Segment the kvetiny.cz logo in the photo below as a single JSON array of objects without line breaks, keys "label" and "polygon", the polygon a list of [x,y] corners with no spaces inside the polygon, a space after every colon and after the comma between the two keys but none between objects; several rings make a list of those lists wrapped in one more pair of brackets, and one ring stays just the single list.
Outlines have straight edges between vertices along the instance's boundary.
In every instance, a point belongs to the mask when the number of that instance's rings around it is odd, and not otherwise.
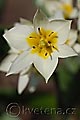
[{"label": "kvetiny.cz logo", "polygon": [[17,103],[9,103],[6,108],[6,112],[8,116],[9,115],[11,117],[18,117],[20,115],[33,114],[39,115],[37,114],[43,115],[41,114],[50,115],[54,114],[59,115],[68,115],[73,114],[71,115],[76,114],[76,108],[66,108],[64,112],[62,108],[52,108],[54,107],[50,108],[46,107],[46,108],[41,107],[37,108],[39,107],[34,108],[30,108],[25,106],[22,106]]}]

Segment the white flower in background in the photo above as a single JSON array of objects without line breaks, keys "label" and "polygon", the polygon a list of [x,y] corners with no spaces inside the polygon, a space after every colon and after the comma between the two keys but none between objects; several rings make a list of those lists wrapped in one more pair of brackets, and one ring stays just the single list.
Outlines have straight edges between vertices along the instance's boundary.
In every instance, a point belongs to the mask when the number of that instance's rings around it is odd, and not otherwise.
[{"label": "white flower in background", "polygon": [[46,12],[49,16],[53,16],[54,15],[57,10],[58,12],[58,10],[60,6],[60,2],[55,0],[45,0],[45,2],[42,7],[44,7],[44,8]]},{"label": "white flower in background", "polygon": [[65,43],[70,46],[79,54],[80,52],[80,46],[79,42],[77,43],[76,44],[77,40],[77,34],[78,36],[77,30],[72,30],[74,29],[70,30],[69,36],[66,42]]},{"label": "white flower in background", "polygon": [[35,4],[40,8],[44,10],[45,10],[46,14],[50,17],[50,16],[54,16],[54,15],[57,10],[58,7],[59,9],[60,3],[61,2],[54,0],[35,0]]},{"label": "white flower in background", "polygon": [[69,35],[68,39],[66,40],[66,44],[72,47],[76,44],[77,38],[77,30],[75,30],[71,29]]},{"label": "white flower in background", "polygon": [[[39,7],[41,7],[42,9],[45,9],[46,12],[49,16],[53,16],[55,14],[56,11],[61,11],[64,16],[64,18],[76,18],[78,16],[78,12],[76,7],[73,7],[73,1],[72,0],[59,0],[58,2],[57,0],[45,0],[43,4],[38,4],[39,2],[37,3]],[[38,0],[39,1],[39,0]],[[40,5],[40,6],[39,6]],[[42,5],[42,6],[41,6]]]},{"label": "white flower in background", "polygon": [[[8,72],[9,69],[12,63],[16,58],[18,55],[18,53],[16,53],[12,50],[11,49],[8,53],[8,54],[3,60],[0,64],[0,71]],[[22,71],[20,74],[18,80],[18,93],[21,94],[27,85],[29,81],[29,74],[27,73],[26,75],[26,71],[29,71],[27,70],[25,71]],[[24,74],[22,73],[24,72]]]},{"label": "white flower in background", "polygon": [[77,0],[77,4],[79,11],[80,9],[80,0]]},{"label": "white flower in background", "polygon": [[79,9],[78,14],[78,15],[77,28],[78,26],[77,30],[78,28],[78,34],[77,32],[78,38],[77,37],[78,40],[78,44],[77,42],[74,46],[74,50],[79,54],[80,54],[80,0],[78,0],[78,11]]},{"label": "white flower in background", "polygon": [[79,32],[80,30],[80,9],[78,12],[78,18],[77,25]]},{"label": "white flower in background", "polygon": [[39,10],[38,10],[35,15],[33,21],[33,26],[28,24],[24,25],[19,25],[19,24],[15,26],[4,34],[4,38],[9,42],[9,44],[20,51],[23,51],[12,64],[9,70],[7,75],[12,74],[18,73],[30,66],[33,63],[36,68],[42,75],[45,79],[47,84],[48,80],[54,71],[57,66],[58,62],[58,58],[64,58],[72,56],[76,56],[77,55],[72,48],[65,44],[66,39],[67,40],[70,29],[71,21],[65,20],[54,20],[49,22],[49,21],[45,15]]},{"label": "white flower in background", "polygon": [[53,16],[49,17],[49,21],[54,20],[64,20],[64,17],[61,11],[56,11]]},{"label": "white flower in background", "polygon": [[60,0],[61,2],[61,7],[60,5],[61,9],[62,13],[63,11],[64,18],[76,18],[78,16],[78,12],[76,7],[73,7],[73,0]]},{"label": "white flower in background", "polygon": [[[8,53],[8,54],[3,60],[0,64],[0,71],[8,72],[13,61],[17,58],[20,53],[21,55],[21,51],[20,51],[16,49],[11,46],[10,45],[11,48]],[[29,74],[26,74],[26,73],[29,69],[28,67],[27,69],[21,72],[19,76],[18,83],[18,93],[21,94],[27,85],[29,81]],[[7,32],[7,31],[6,30],[6,32]],[[6,33],[5,32],[5,34],[6,34]],[[8,42],[9,44],[9,41]]]},{"label": "white flower in background", "polygon": [[77,42],[74,46],[74,50],[79,54],[80,54],[80,44],[78,43]]}]

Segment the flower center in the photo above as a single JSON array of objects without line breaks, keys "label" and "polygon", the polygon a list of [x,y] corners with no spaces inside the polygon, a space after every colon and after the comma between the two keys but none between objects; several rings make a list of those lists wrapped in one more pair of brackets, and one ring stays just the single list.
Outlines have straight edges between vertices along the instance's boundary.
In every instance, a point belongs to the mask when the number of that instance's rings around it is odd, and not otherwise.
[{"label": "flower center", "polygon": [[43,58],[45,59],[49,57],[49,55],[52,59],[51,55],[53,51],[54,53],[54,51],[59,49],[57,47],[58,37],[57,32],[52,31],[50,30],[46,30],[42,28],[38,28],[38,32],[36,33],[37,32],[33,32],[28,36],[30,37],[26,38],[26,40],[30,47],[32,48],[31,51],[32,54],[36,53],[37,54]]},{"label": "flower center", "polygon": [[73,9],[72,5],[68,4],[63,4],[61,8],[62,8],[64,15],[65,18],[69,18],[70,14],[71,14]]}]

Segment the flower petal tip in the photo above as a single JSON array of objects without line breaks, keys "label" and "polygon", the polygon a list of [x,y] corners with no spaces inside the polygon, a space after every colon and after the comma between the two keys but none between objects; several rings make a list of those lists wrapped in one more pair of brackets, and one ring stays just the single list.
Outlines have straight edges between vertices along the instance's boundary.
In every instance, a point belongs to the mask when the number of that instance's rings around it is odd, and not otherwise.
[{"label": "flower petal tip", "polygon": [[29,81],[29,76],[27,75],[21,75],[19,76],[18,87],[18,94],[21,94],[23,92],[27,85]]},{"label": "flower petal tip", "polygon": [[18,83],[18,87],[17,91],[20,96],[24,90],[25,89],[21,89]]},{"label": "flower petal tip", "polygon": [[6,77],[11,75],[12,73],[11,74],[10,72],[6,74]]},{"label": "flower petal tip", "polygon": [[78,53],[75,52],[73,56],[78,56]]},{"label": "flower petal tip", "polygon": [[78,56],[80,54],[76,53],[75,56]]},{"label": "flower petal tip", "polygon": [[22,93],[22,92],[19,88],[18,90],[18,94],[21,95]]},{"label": "flower petal tip", "polygon": [[46,84],[48,83],[48,79],[45,80]]}]

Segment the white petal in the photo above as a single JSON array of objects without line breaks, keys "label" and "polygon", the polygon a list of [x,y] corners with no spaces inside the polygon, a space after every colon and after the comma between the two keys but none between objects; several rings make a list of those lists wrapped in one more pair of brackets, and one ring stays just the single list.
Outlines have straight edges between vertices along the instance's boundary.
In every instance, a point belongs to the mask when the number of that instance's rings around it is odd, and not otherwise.
[{"label": "white petal", "polygon": [[78,10],[75,8],[74,8],[70,16],[70,18],[77,18],[78,16]]},{"label": "white petal", "polygon": [[27,51],[23,52],[21,55],[20,54],[17,58],[12,64],[7,74],[8,75],[16,73],[18,73],[31,65],[33,61],[33,57],[35,57]]},{"label": "white petal", "polygon": [[78,10],[80,10],[80,0],[77,1]]},{"label": "white petal", "polygon": [[62,13],[62,11],[58,10],[60,11],[56,11],[54,15],[54,19],[56,19],[60,20],[64,19],[64,17]]},{"label": "white petal", "polygon": [[24,75],[28,73],[31,67],[31,65],[29,66],[21,72],[21,75]]},{"label": "white petal", "polygon": [[48,80],[54,71],[58,63],[58,57],[54,56],[52,56],[52,61],[50,57],[49,58],[45,60],[41,58],[37,57],[36,58],[34,62],[34,65],[36,68],[42,75],[45,79],[47,84]]},{"label": "white petal", "polygon": [[58,33],[58,38],[59,42],[58,40],[59,44],[63,44],[68,38],[69,33],[70,29],[71,21],[69,20],[55,20],[51,21],[47,26],[47,29],[53,30],[53,31]]},{"label": "white petal", "polygon": [[10,47],[10,49],[8,53],[10,54],[14,54],[12,53],[16,54],[20,54],[20,51],[19,50],[12,47]]},{"label": "white petal", "polygon": [[26,39],[31,32],[33,32],[33,28],[29,26],[25,25],[19,25],[14,27],[8,31],[3,35],[4,37],[10,45],[11,46],[19,50],[22,50],[30,48],[29,47],[26,41]]},{"label": "white petal", "polygon": [[17,22],[14,24],[14,28],[15,27],[22,25],[21,23]]},{"label": "white petal", "polygon": [[23,18],[20,18],[20,23],[18,22],[13,25],[15,26],[24,25],[33,26],[31,21],[27,20]]},{"label": "white petal", "polygon": [[76,43],[73,48],[74,48],[74,50],[78,53],[80,53],[80,44]]},{"label": "white petal", "polygon": [[33,20],[33,24],[35,28],[36,32],[40,26],[41,27],[45,28],[48,23],[49,22],[47,17],[45,15],[41,10],[37,10],[36,14],[35,15]]},{"label": "white petal", "polygon": [[8,72],[9,69],[13,60],[17,57],[17,54],[13,54],[15,53],[11,54],[10,54],[6,56],[0,64],[0,70],[6,72]]},{"label": "white petal", "polygon": [[71,0],[61,0],[61,2],[63,2],[65,4],[71,4],[72,6],[73,1]]},{"label": "white petal", "polygon": [[20,23],[26,25],[31,25],[32,27],[32,22],[26,19],[22,18],[20,18]]},{"label": "white petal", "polygon": [[60,6],[60,2],[51,0],[47,0],[44,5],[45,8],[48,15],[50,16],[54,15],[55,11],[57,11],[57,10],[59,7]]},{"label": "white petal", "polygon": [[65,45],[59,45],[58,48],[59,52],[58,53],[60,58],[64,58],[73,56],[77,56],[77,54],[72,48],[67,45],[63,44]]},{"label": "white petal", "polygon": [[27,75],[20,76],[22,75],[19,76],[18,85],[18,93],[21,94],[26,87],[29,81],[29,76]]},{"label": "white petal", "polygon": [[70,30],[69,37],[69,41],[70,39],[69,44],[71,47],[75,42],[77,39],[77,30]]},{"label": "white petal", "polygon": [[[14,48],[14,47],[11,46],[13,45],[9,44],[10,48],[9,54],[10,53],[19,53],[19,50]],[[8,32],[7,28],[4,32],[6,34]],[[7,41],[8,43],[10,42],[8,41]],[[4,36],[4,35],[3,34],[3,36]]]}]

